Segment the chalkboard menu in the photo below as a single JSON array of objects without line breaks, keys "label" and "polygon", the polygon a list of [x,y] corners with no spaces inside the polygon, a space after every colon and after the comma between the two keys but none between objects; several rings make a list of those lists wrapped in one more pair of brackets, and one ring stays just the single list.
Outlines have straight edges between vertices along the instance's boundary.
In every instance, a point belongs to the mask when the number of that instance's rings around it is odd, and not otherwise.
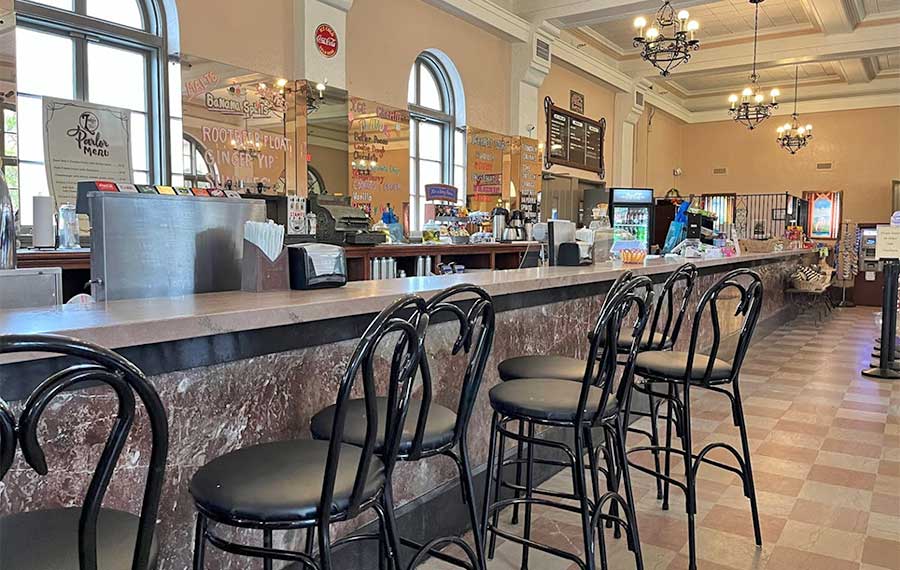
[{"label": "chalkboard menu", "polygon": [[604,144],[606,125],[605,117],[596,121],[568,110],[555,106],[551,98],[547,96],[544,101],[547,125],[546,134],[545,167],[549,168],[553,165],[559,165],[596,172],[601,179],[605,179]]}]

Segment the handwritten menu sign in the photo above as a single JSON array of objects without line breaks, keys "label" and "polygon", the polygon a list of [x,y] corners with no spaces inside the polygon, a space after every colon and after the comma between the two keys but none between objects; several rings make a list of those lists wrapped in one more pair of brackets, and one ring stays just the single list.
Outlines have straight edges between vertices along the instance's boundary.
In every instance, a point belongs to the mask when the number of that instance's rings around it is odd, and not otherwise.
[{"label": "handwritten menu sign", "polygon": [[879,225],[877,228],[876,257],[879,259],[900,259],[900,227],[884,225]]},{"label": "handwritten menu sign", "polygon": [[512,143],[512,185],[516,189],[518,201],[518,207],[524,214],[526,218],[535,221],[539,219],[538,195],[541,190],[542,176],[542,159],[538,141],[527,137],[514,137]]},{"label": "handwritten menu sign", "polygon": [[349,113],[350,169],[350,183],[351,203],[367,212],[374,219],[379,219],[389,203],[399,212],[399,205],[409,200],[409,114],[407,110],[395,108],[375,102],[351,96]]},{"label": "handwritten menu sign", "polygon": [[467,147],[468,193],[474,195],[476,200],[483,201],[490,198],[498,198],[502,196],[504,183],[504,157],[510,147],[510,138],[496,133],[470,127],[467,131]]},{"label": "handwritten menu sign", "polygon": [[604,143],[606,124],[605,118],[596,121],[568,110],[555,106],[551,98],[547,96],[544,101],[547,125],[547,132],[545,166],[559,165],[586,170],[598,173],[601,179],[605,179]]}]

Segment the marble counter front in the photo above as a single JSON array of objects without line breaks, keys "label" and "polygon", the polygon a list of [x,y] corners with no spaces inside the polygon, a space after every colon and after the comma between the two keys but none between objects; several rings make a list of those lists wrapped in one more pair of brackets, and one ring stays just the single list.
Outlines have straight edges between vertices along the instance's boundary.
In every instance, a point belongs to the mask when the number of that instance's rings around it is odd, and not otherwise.
[{"label": "marble counter front", "polygon": [[[158,528],[162,556],[159,570],[182,570],[190,566],[194,510],[186,486],[197,468],[221,454],[256,443],[308,437],[311,416],[334,401],[338,383],[357,339],[373,314],[402,293],[417,293],[427,296],[456,282],[471,282],[482,286],[496,298],[497,318],[495,342],[470,426],[470,446],[476,466],[485,463],[490,421],[487,393],[499,380],[495,368],[501,360],[523,354],[558,354],[583,358],[587,348],[586,335],[610,285],[621,269],[606,264],[592,267],[527,269],[456,276],[353,283],[341,289],[308,292],[207,294],[181,298],[115,302],[94,306],[0,313],[0,330],[4,333],[62,332],[115,348],[146,371],[166,407],[170,429],[170,448]],[[111,395],[100,389],[88,389],[61,394],[53,403],[52,416],[40,433],[50,465],[50,475],[40,477],[19,458],[0,487],[0,513],[80,504],[115,409]],[[456,488],[446,486],[456,469],[447,459],[437,458],[412,464],[401,464],[395,477],[395,492],[402,517],[413,517],[411,525],[428,532],[454,518],[452,507],[462,508]],[[761,321],[789,318],[793,308],[783,294],[785,281],[809,252],[786,252],[698,262],[702,272],[696,290],[701,292],[734,267],[751,267],[762,275],[766,292]],[[456,333],[455,323],[443,322],[430,327],[427,348],[433,374],[435,402],[455,409],[463,366],[450,352]],[[124,451],[105,505],[134,511],[138,503],[149,450],[148,429],[136,426]],[[32,358],[0,365],[0,396],[13,401],[26,395],[53,360]],[[209,556],[207,567],[222,570],[259,569],[262,563],[216,553]],[[661,282],[680,263],[657,259],[633,270]],[[281,533],[275,538],[281,546],[298,548],[303,537]],[[423,516],[444,495],[440,517]],[[341,567],[369,568],[356,562]],[[260,536],[247,538],[257,544]]]}]

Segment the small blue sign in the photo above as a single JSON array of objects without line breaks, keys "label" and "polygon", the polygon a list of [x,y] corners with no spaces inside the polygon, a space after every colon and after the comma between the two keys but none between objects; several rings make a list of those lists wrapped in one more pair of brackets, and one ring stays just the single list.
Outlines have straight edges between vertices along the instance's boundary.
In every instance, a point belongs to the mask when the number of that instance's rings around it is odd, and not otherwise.
[{"label": "small blue sign", "polygon": [[645,204],[653,204],[653,189],[629,188],[612,188],[612,201],[616,204],[634,203]]},{"label": "small blue sign", "polygon": [[458,189],[454,186],[443,184],[427,184],[425,187],[425,194],[426,200],[433,201],[439,201],[458,202]]}]

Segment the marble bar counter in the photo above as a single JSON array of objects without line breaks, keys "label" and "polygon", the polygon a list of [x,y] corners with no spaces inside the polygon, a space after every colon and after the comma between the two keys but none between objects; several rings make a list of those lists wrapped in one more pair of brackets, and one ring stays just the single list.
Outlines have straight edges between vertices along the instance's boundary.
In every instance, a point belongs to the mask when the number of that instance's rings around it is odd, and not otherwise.
[{"label": "marble bar counter", "polygon": [[[585,267],[559,267],[482,272],[449,276],[354,282],[340,289],[262,293],[237,292],[110,302],[102,304],[0,312],[0,334],[57,333],[88,340],[117,350],[144,370],[162,397],[169,419],[170,447],[158,529],[161,551],[161,570],[180,570],[190,566],[194,510],[186,489],[191,476],[202,464],[228,451],[260,442],[309,437],[308,422],[317,411],[333,403],[340,377],[358,338],[374,314],[400,295],[412,293],[426,297],[457,282],[477,283],[494,296],[497,315],[495,342],[470,428],[470,447],[475,465],[485,464],[490,421],[487,391],[498,382],[495,365],[503,359],[526,353],[583,356],[587,347],[586,335],[612,282],[624,268],[620,264],[608,263]],[[111,395],[101,389],[85,389],[61,394],[53,405],[60,418],[46,424],[42,431],[51,472],[42,478],[18,459],[0,489],[0,514],[49,506],[80,504],[115,409]],[[444,484],[454,478],[455,466],[444,458],[400,465],[394,481],[402,531],[409,533],[446,534],[459,531],[466,517],[456,487]],[[763,275],[765,298],[760,327],[771,326],[792,318],[795,308],[784,295],[786,279],[798,266],[814,259],[811,251],[788,251],[695,262],[701,274],[695,291],[702,292],[727,271],[748,266]],[[456,407],[464,357],[450,355],[458,325],[444,321],[429,328],[428,353],[432,365],[435,401],[452,409]],[[148,429],[134,429],[109,491],[105,505],[134,511],[140,499],[149,447]],[[64,360],[34,354],[0,358],[0,398],[18,402]],[[682,261],[655,259],[629,269],[662,282]],[[238,557],[210,553],[206,567],[227,570],[261,567]],[[286,547],[300,548],[301,536],[286,535],[276,538]],[[370,568],[371,560],[354,558],[339,567]],[[262,537],[246,538],[256,544]]]}]

